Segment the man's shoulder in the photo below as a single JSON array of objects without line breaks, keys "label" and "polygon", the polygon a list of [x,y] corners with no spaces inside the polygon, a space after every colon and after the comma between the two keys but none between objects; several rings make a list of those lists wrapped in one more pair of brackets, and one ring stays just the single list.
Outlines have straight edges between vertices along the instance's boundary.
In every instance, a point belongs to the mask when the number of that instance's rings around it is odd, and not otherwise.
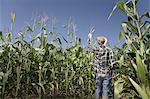
[{"label": "man's shoulder", "polygon": [[111,51],[112,49],[112,48],[108,46],[104,47],[107,49],[105,50]]},{"label": "man's shoulder", "polygon": [[93,48],[95,50],[106,50],[111,51],[113,49],[111,47],[107,46],[102,46],[94,45]]}]

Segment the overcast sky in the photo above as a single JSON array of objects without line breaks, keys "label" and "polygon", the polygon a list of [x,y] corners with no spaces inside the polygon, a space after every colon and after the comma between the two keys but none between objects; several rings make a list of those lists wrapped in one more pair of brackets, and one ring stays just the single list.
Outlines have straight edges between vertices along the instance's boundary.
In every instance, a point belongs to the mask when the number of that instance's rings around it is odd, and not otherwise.
[{"label": "overcast sky", "polygon": [[[96,32],[95,30],[94,36],[103,35],[107,37],[109,42],[112,46],[116,44],[117,44],[117,38],[118,34],[121,29],[120,24],[121,21],[126,19],[126,18],[125,14],[124,14],[118,10],[116,11],[109,21],[107,21],[108,16],[115,4],[118,0],[0,0],[0,30],[2,31],[7,28],[10,27],[10,15],[12,11],[16,11],[16,18],[14,26],[14,31],[15,33],[19,32],[26,23],[30,21],[31,18],[36,16],[37,15],[42,15],[40,16],[46,15],[51,19],[52,17],[56,17],[56,27],[57,27],[56,31],[61,33],[65,33],[64,29],[62,26],[66,24],[68,21],[70,17],[71,17],[74,22],[77,26],[77,31],[78,35],[82,38],[82,44],[86,45],[86,41],[88,32],[90,26],[95,26]],[[139,12],[141,13],[146,11],[150,11],[150,0],[139,0],[138,7]]]}]

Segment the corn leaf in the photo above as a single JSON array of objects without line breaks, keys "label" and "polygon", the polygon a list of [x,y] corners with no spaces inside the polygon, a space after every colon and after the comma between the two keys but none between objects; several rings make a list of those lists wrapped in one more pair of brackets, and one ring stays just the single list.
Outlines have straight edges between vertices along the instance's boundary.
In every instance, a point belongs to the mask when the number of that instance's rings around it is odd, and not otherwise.
[{"label": "corn leaf", "polygon": [[125,2],[120,1],[116,3],[108,17],[107,20],[109,20],[115,11],[117,7],[119,8],[124,12],[125,12],[123,7],[124,3]]},{"label": "corn leaf", "polygon": [[119,78],[116,82],[115,80],[114,87],[114,99],[118,99],[119,95],[123,90],[124,80],[121,78]]},{"label": "corn leaf", "polygon": [[4,41],[4,37],[2,32],[0,30],[0,42],[1,40]]},{"label": "corn leaf", "polygon": [[150,25],[148,25],[144,30],[142,34],[143,38],[148,32],[149,34],[150,29]]},{"label": "corn leaf", "polygon": [[137,91],[142,97],[142,99],[149,99],[147,94],[146,94],[145,90],[142,89],[134,80],[129,77],[129,79]]},{"label": "corn leaf", "polygon": [[145,47],[148,47],[146,48],[150,47],[150,40],[149,40],[145,43]]},{"label": "corn leaf", "polygon": [[150,24],[150,21],[145,21],[145,22],[141,24],[140,28],[143,28],[146,24]]},{"label": "corn leaf", "polygon": [[120,41],[120,40],[123,36],[124,32],[120,32],[118,36],[118,40]]},{"label": "corn leaf", "polygon": [[128,28],[130,28],[137,33],[138,33],[138,31],[137,27],[132,24],[129,22],[121,22],[127,24]]},{"label": "corn leaf", "polygon": [[136,61],[138,73],[139,79],[140,79],[142,83],[142,85],[143,83],[146,88],[149,84],[148,83],[148,79],[146,75],[147,74],[146,67],[141,58],[139,54],[137,52],[136,54]]},{"label": "corn leaf", "polygon": [[11,22],[14,23],[15,19],[15,12],[12,12],[11,15]]},{"label": "corn leaf", "polygon": [[140,16],[140,19],[144,17],[145,15],[145,17],[150,18],[150,12],[145,12],[144,14]]},{"label": "corn leaf", "polygon": [[115,11],[117,7],[116,5],[115,5],[112,10],[110,14],[109,15],[109,16],[107,20],[109,20]]}]

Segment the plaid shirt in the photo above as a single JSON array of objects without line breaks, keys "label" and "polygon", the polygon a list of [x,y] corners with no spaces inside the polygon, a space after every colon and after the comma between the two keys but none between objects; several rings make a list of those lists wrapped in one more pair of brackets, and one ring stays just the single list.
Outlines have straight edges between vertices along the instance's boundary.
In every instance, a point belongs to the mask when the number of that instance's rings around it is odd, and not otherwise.
[{"label": "plaid shirt", "polygon": [[100,46],[92,48],[89,49],[93,52],[94,56],[93,65],[93,67],[95,71],[98,75],[99,76],[104,76],[109,75],[109,74],[111,70],[112,67],[113,69],[114,58],[113,57],[113,53],[112,49],[103,45],[100,45]]}]

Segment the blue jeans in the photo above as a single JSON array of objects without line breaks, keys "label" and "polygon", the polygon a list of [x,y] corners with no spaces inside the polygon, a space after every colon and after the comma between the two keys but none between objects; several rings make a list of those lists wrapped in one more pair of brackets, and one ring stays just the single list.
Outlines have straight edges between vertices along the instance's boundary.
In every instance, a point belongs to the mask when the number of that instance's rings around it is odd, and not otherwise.
[{"label": "blue jeans", "polygon": [[107,76],[101,77],[103,76],[97,76],[96,74],[96,86],[95,95],[96,99],[99,99],[102,94],[102,97],[104,97],[108,99],[109,97],[108,98],[109,93],[111,80],[111,76]]}]

